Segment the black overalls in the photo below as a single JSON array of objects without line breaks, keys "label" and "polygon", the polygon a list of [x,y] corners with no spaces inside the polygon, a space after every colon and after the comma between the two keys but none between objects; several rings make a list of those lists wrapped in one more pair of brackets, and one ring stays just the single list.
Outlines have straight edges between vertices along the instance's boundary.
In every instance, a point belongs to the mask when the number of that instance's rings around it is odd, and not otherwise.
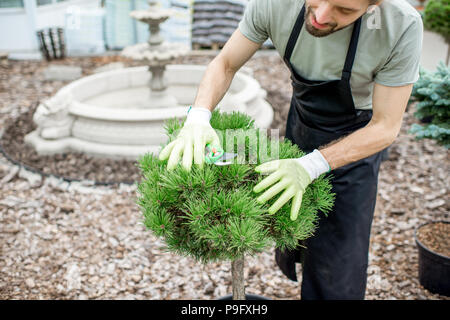
[{"label": "black overalls", "polygon": [[[306,240],[303,244],[306,248],[300,247],[296,251],[284,252],[276,251],[276,260],[279,267],[289,279],[296,281],[295,262],[302,262],[302,276],[301,299],[364,299],[366,285],[370,232],[376,200],[378,174],[381,157],[381,151],[369,157],[331,171],[333,190],[336,195],[334,207],[327,217],[320,213],[320,220],[314,236]],[[310,81],[299,76],[290,63],[290,58],[304,22],[305,7],[303,6],[292,31],[285,52],[284,60],[291,72],[293,95],[287,121],[286,137],[306,152],[310,152],[319,147],[346,135],[366,125],[372,117],[372,110],[355,110],[350,85],[351,72],[356,52],[361,24],[361,17],[354,23],[352,35],[341,79],[329,81]]]}]

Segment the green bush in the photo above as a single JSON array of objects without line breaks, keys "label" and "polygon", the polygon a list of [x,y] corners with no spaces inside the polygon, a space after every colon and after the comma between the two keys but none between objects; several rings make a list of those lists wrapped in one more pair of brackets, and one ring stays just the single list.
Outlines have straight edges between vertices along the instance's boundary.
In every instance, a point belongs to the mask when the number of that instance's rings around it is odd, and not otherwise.
[{"label": "green bush", "polygon": [[450,0],[429,0],[426,5],[423,14],[423,19],[424,27],[429,30],[438,33],[443,36],[446,40],[448,42],[450,38]]},{"label": "green bush", "polygon": [[[290,201],[272,216],[266,211],[278,196],[262,206],[256,200],[258,195],[253,192],[253,187],[265,177],[255,172],[253,168],[261,162],[257,156],[257,164],[238,164],[235,158],[232,165],[222,166],[205,164],[202,169],[193,164],[191,171],[185,170],[180,164],[172,171],[166,171],[167,160],[162,162],[155,156],[149,153],[140,158],[138,162],[143,178],[138,185],[138,203],[143,214],[145,226],[156,235],[163,238],[169,250],[178,254],[192,257],[204,263],[221,260],[234,260],[248,254],[253,255],[274,244],[276,247],[293,249],[303,240],[314,234],[320,212],[328,213],[334,203],[334,195],[331,191],[330,178],[323,175],[310,184],[305,192],[300,212],[296,222],[290,219]],[[214,110],[210,123],[217,131],[228,129],[242,129],[240,134],[245,135],[246,130],[254,130],[254,124],[251,118],[241,113],[225,114]],[[304,153],[287,139],[279,143],[279,159],[301,157]],[[184,124],[175,118],[166,123],[165,129],[170,143],[176,136],[177,131]],[[265,141],[271,141],[264,131],[257,131]],[[248,142],[245,151],[248,155]]]},{"label": "green bush", "polygon": [[421,68],[419,80],[414,84],[410,101],[415,102],[419,102],[415,105],[416,111],[414,114],[417,119],[432,118],[431,123],[426,125],[413,124],[409,132],[415,134],[417,139],[422,139],[426,138],[435,140],[446,148],[450,148],[450,69],[441,61],[438,66],[436,72],[431,72]]}]

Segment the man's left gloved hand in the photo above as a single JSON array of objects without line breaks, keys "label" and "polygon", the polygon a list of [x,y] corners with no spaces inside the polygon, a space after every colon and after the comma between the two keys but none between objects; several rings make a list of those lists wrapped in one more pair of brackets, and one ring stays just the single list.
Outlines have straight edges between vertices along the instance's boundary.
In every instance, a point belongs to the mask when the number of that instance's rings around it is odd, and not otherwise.
[{"label": "man's left gloved hand", "polygon": [[329,164],[317,149],[312,152],[298,159],[287,159],[275,160],[264,163],[256,167],[254,171],[264,174],[270,174],[254,187],[254,192],[258,193],[269,187],[271,187],[256,199],[261,204],[269,200],[284,190],[283,194],[277,199],[269,209],[269,213],[273,214],[279,210],[282,206],[292,198],[291,211],[290,217],[293,221],[297,219],[300,209],[303,195],[307,186],[315,179],[323,173],[330,170]]}]

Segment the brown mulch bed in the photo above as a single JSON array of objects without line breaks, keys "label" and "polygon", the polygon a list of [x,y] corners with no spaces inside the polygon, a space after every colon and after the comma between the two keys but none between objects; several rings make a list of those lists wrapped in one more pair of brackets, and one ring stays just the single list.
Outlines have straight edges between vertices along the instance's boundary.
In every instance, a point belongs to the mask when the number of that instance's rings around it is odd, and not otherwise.
[{"label": "brown mulch bed", "polygon": [[71,152],[52,155],[39,155],[32,146],[25,144],[24,139],[25,135],[37,129],[32,119],[35,110],[37,106],[35,105],[15,119],[8,127],[3,134],[0,141],[1,145],[6,156],[14,162],[25,166],[28,170],[37,172],[46,175],[51,175],[62,178],[67,181],[71,181],[75,180],[80,181],[87,180],[94,181],[98,184],[126,183],[131,184],[139,180],[139,171],[136,161],[118,160],[107,159],[92,157],[81,153]]}]

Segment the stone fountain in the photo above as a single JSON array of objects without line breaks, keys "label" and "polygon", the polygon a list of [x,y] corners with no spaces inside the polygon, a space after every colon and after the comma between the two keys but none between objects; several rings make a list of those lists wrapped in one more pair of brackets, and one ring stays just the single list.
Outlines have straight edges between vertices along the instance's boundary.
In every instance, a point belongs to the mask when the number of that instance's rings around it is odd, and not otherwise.
[{"label": "stone fountain", "polygon": [[[159,26],[171,16],[171,10],[162,8],[154,1],[150,1],[148,10],[131,12],[130,16],[149,25],[150,35],[148,42],[127,47],[122,52],[123,56],[144,62],[146,66],[120,69],[97,73],[72,82],[62,88],[51,98],[39,104],[33,118],[38,128],[25,137],[25,142],[33,146],[40,155],[74,151],[102,157],[134,160],[147,152],[158,153],[166,139],[164,124],[167,119],[176,117],[181,119],[185,117],[189,106],[194,102],[199,84],[207,66],[193,65],[172,65],[173,60],[188,53],[189,49],[179,44],[165,42],[159,32]],[[244,67],[235,76],[227,93],[217,107],[221,112],[238,111],[246,113],[252,117],[259,128],[269,128],[273,118],[273,109],[265,100],[266,92]]]},{"label": "stone fountain", "polygon": [[175,97],[168,93],[168,88],[165,76],[166,66],[170,64],[173,60],[188,53],[188,49],[180,45],[173,43],[166,43],[160,34],[160,24],[167,20],[173,14],[172,10],[168,9],[159,8],[156,1],[149,1],[149,9],[146,11],[134,11],[130,13],[130,17],[149,25],[150,36],[147,43],[143,43],[128,47],[123,50],[122,55],[130,59],[144,61],[148,64],[151,75],[150,86],[150,94],[145,107],[156,108],[172,107],[177,105],[178,103]]}]

